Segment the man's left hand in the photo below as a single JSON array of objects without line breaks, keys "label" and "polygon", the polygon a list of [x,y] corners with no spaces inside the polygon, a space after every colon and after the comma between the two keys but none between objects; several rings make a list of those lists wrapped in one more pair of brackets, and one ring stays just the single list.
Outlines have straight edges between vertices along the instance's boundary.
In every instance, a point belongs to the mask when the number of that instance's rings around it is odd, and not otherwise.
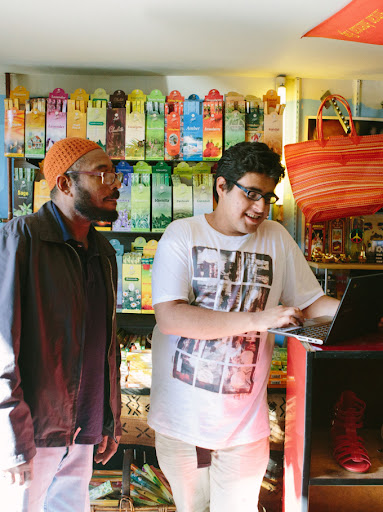
[{"label": "man's left hand", "polygon": [[108,436],[104,436],[102,441],[98,446],[94,459],[96,463],[101,463],[104,465],[107,463],[117,450],[119,441],[121,436],[116,436],[117,444],[112,438]]}]

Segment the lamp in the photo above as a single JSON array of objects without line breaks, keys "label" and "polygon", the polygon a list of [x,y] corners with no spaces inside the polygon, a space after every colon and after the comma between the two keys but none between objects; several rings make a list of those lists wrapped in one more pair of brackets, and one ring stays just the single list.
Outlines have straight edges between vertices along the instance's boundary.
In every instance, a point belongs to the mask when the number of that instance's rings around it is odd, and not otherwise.
[{"label": "lamp", "polygon": [[276,85],[277,93],[280,98],[280,104],[286,104],[286,76],[284,75],[278,75],[276,78]]}]

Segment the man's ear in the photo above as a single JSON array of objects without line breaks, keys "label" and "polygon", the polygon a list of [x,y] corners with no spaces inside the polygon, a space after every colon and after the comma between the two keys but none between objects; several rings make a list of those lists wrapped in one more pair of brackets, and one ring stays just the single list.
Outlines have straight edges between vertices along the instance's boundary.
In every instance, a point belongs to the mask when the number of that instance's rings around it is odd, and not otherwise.
[{"label": "man's ear", "polygon": [[59,191],[65,194],[67,194],[71,193],[71,189],[73,185],[73,182],[71,181],[69,176],[65,175],[58,175],[56,179],[56,186]]},{"label": "man's ear", "polygon": [[226,180],[224,177],[220,176],[216,178],[216,190],[219,197],[222,197],[227,189],[227,185]]}]

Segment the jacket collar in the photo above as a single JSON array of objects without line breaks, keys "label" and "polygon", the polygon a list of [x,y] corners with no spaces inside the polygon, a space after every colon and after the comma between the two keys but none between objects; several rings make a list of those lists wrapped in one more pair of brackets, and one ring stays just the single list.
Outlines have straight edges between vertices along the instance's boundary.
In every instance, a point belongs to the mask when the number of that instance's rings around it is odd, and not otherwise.
[{"label": "jacket collar", "polygon": [[[40,227],[40,239],[44,241],[64,244],[65,242],[63,235],[63,232],[56,218],[52,201],[48,201],[37,211]],[[108,256],[116,253],[115,249],[110,245],[106,238],[97,232],[93,225],[91,225],[90,229],[97,244],[100,253]]]}]

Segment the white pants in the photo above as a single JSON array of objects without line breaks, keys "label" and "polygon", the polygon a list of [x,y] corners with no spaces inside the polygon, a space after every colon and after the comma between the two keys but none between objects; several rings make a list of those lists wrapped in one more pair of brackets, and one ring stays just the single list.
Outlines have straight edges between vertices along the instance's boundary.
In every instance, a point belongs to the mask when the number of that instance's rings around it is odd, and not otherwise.
[{"label": "white pants", "polygon": [[17,485],[11,485],[0,481],[0,498],[5,507],[1,506],[1,510],[8,512],[89,512],[90,508],[89,499],[89,483],[92,473],[93,445],[79,445],[73,444],[67,447],[37,448],[37,452],[33,460],[33,469],[34,477],[29,488]]},{"label": "white pants", "polygon": [[211,467],[197,469],[196,447],[173,438],[156,433],[156,450],[159,464],[170,484],[178,512],[257,512],[259,492],[269,459],[269,439],[265,438],[255,443],[220,450],[212,451]]}]

